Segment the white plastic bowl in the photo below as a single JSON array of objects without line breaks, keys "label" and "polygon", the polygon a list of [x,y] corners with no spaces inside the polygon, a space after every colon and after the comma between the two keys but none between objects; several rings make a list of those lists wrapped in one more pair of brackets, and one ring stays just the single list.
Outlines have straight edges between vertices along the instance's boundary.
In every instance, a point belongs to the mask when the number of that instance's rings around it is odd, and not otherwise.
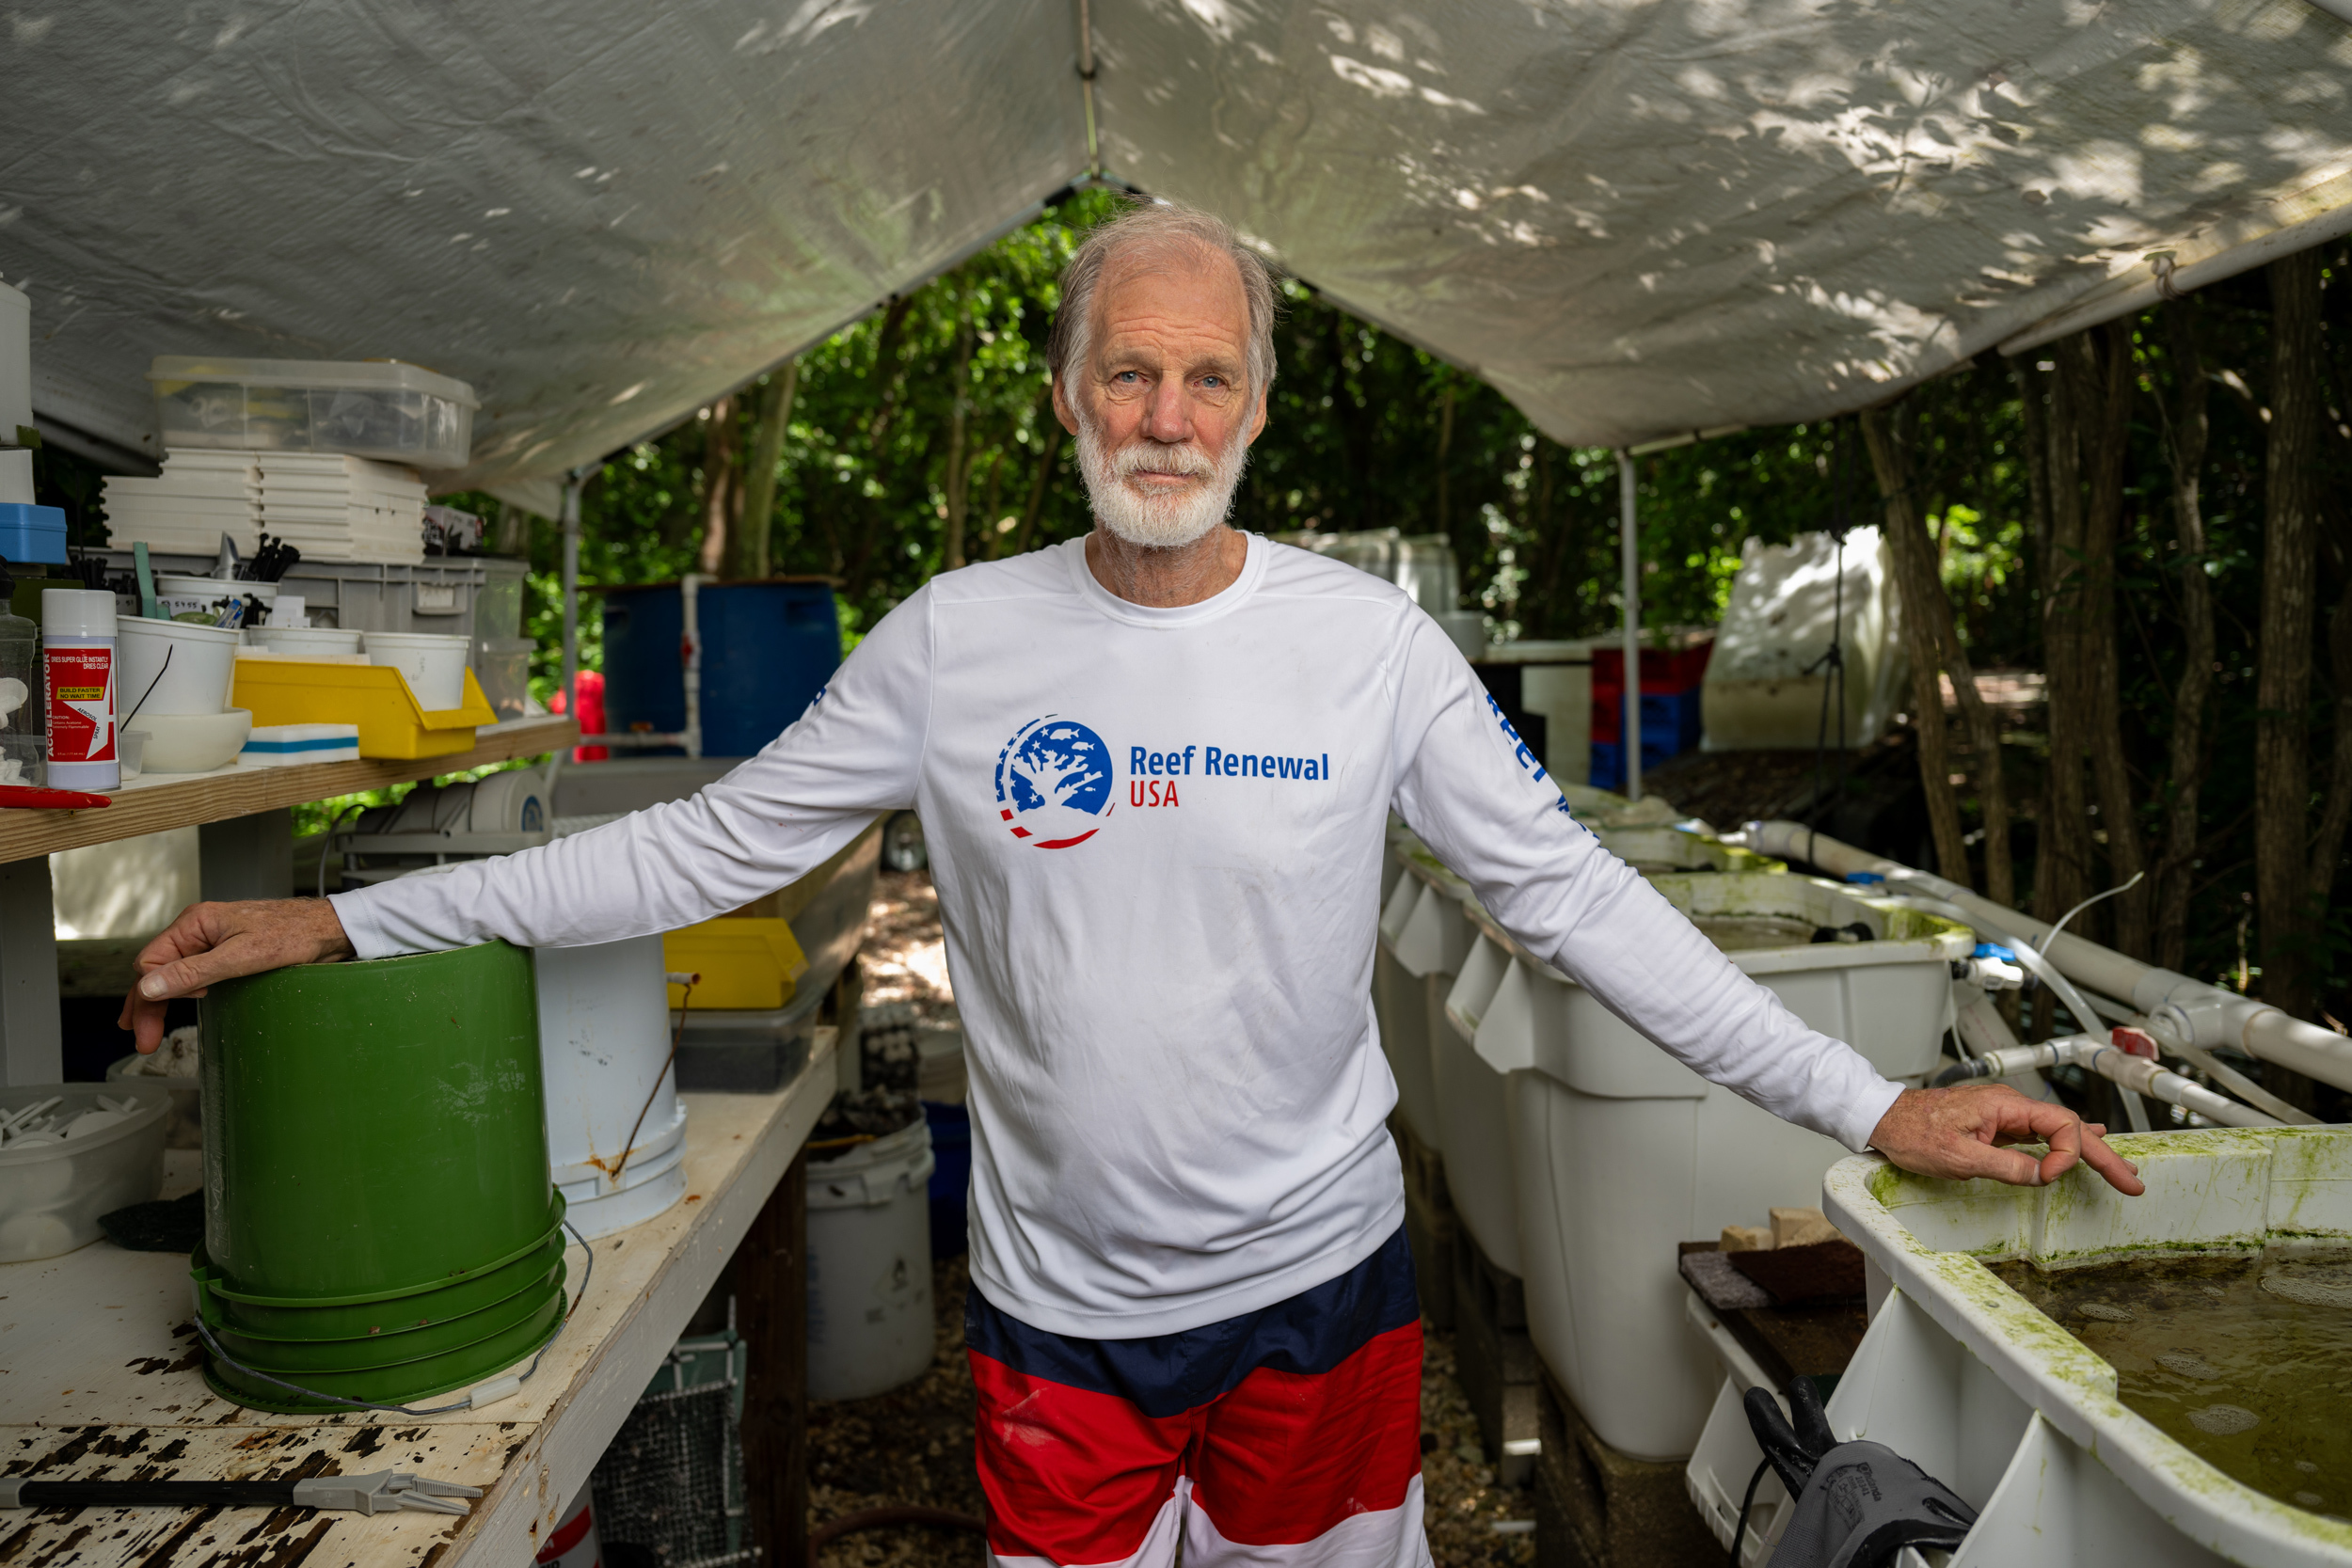
[{"label": "white plastic bowl", "polygon": [[190,773],[209,771],[226,766],[236,758],[252,728],[251,711],[232,707],[223,712],[201,715],[139,715],[130,732],[146,735],[140,770],[144,773]]},{"label": "white plastic bowl", "polygon": [[117,1125],[56,1144],[0,1150],[0,1263],[50,1258],[75,1250],[100,1237],[99,1217],[122,1207],[153,1199],[161,1186],[165,1129],[171,1096],[162,1082],[124,1081],[0,1087],[0,1115],[9,1115],[56,1097],[60,1122],[98,1106],[100,1098],[136,1101],[137,1111]]},{"label": "white plastic bowl", "polygon": [[326,627],[263,626],[247,629],[245,635],[248,644],[283,656],[294,657],[323,655],[351,656],[361,653],[361,632]]},{"label": "white plastic bowl", "polygon": [[242,638],[238,631],[181,622],[123,616],[117,623],[121,671],[118,689],[118,705],[132,727],[145,728],[148,718],[168,715],[218,715],[228,706],[233,680],[235,653]]},{"label": "white plastic bowl", "polygon": [[399,669],[406,679],[421,707],[429,713],[460,708],[465,699],[464,675],[471,641],[466,637],[421,633],[367,632],[364,636],[364,650],[373,664]]}]

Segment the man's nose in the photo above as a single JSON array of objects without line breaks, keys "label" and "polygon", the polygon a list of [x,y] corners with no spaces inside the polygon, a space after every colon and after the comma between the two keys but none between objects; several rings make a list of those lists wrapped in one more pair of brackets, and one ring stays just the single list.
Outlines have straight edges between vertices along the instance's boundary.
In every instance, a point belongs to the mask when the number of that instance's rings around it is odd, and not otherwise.
[{"label": "man's nose", "polygon": [[1152,388],[1145,410],[1143,432],[1152,439],[1168,445],[1187,442],[1193,435],[1191,413],[1185,387],[1181,379],[1172,377],[1161,380]]}]

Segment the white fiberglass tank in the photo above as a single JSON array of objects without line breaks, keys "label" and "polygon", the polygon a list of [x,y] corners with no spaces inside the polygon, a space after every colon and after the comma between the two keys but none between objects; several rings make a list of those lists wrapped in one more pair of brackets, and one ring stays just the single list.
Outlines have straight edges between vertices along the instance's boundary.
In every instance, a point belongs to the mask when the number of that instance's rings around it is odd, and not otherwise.
[{"label": "white fiberglass tank", "polygon": [[[2045,1189],[1919,1179],[1869,1155],[1842,1161],[1825,1179],[1824,1211],[1865,1252],[1871,1326],[1826,1407],[1835,1435],[1883,1442],[1948,1485],[1979,1513],[1972,1531],[1947,1560],[1954,1568],[2196,1568],[2225,1562],[2277,1568],[2352,1564],[2352,1473],[2346,1472],[2342,1367],[2352,1342],[2352,1133],[2341,1128],[2219,1129],[2116,1137],[2115,1148],[2138,1166],[2147,1193],[2127,1198],[2080,1165]],[[1725,1542],[1757,1452],[1728,1382],[1690,1473],[1693,1498]],[[1752,1519],[1747,1562],[1766,1561],[1788,1513],[1769,1477]]]},{"label": "white fiberglass tank", "polygon": [[[1487,923],[1455,989],[1455,1012],[1491,1074],[1508,1077],[1508,1125],[1531,1334],[1538,1353],[1604,1443],[1643,1459],[1674,1459],[1692,1452],[1720,1381],[1711,1350],[1686,1323],[1675,1243],[1715,1237],[1726,1224],[1760,1224],[1770,1207],[1811,1205],[1824,1171],[1846,1152],[1832,1140],[1785,1121],[1698,1076]],[[1951,1004],[1950,963],[1974,950],[1967,927],[1832,882],[1781,873],[1656,876],[1652,884],[1809,1026],[1850,1043],[1887,1077],[1917,1083],[1936,1066]],[[1821,931],[1858,933],[1869,940],[1815,940]]]},{"label": "white fiberglass tank", "polygon": [[591,946],[535,949],[534,960],[551,1177],[565,1198],[569,1222],[590,1240],[636,1225],[665,1211],[685,1196],[686,1108],[676,1095],[661,936],[657,934]]}]

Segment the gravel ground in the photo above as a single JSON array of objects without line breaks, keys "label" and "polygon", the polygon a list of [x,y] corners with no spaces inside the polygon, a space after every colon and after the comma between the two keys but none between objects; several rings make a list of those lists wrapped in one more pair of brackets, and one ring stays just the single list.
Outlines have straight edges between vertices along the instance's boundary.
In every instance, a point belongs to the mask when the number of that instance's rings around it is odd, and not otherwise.
[{"label": "gravel ground", "polygon": [[[859,1402],[813,1402],[810,1410],[812,1525],[889,1504],[918,1504],[977,1514],[983,1506],[972,1458],[975,1397],[962,1345],[965,1262],[960,1258],[938,1264],[934,1280],[936,1347],[932,1367],[919,1381],[893,1393]],[[1428,1331],[1422,1389],[1423,1475],[1431,1547],[1438,1568],[1521,1568],[1534,1559],[1531,1533],[1497,1534],[1497,1522],[1533,1520],[1533,1492],[1500,1486],[1479,1446],[1473,1417],[1454,1373],[1452,1337]],[[864,953],[866,1000],[910,1002],[926,1021],[952,1022],[954,1009],[940,942],[937,903],[926,873],[882,873]],[[977,1536],[917,1528],[872,1531],[841,1539],[819,1557],[820,1568],[969,1568],[985,1557]]]}]

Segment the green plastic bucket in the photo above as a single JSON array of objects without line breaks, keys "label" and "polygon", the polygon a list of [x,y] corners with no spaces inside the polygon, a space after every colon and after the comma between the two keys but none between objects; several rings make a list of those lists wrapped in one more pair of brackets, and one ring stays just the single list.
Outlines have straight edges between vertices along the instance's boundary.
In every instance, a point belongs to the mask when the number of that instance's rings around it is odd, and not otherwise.
[{"label": "green plastic bucket", "polygon": [[560,1290],[548,1296],[528,1317],[481,1341],[407,1361],[340,1370],[289,1370],[245,1361],[245,1366],[330,1398],[310,1400],[207,1355],[206,1381],[215,1394],[246,1407],[282,1414],[323,1414],[342,1410],[336,1400],[401,1405],[467,1387],[526,1358],[552,1338],[564,1316],[567,1299]]},{"label": "green plastic bucket", "polygon": [[504,1299],[544,1277],[562,1257],[567,1238],[560,1224],[516,1256],[489,1264],[456,1281],[416,1291],[367,1296],[344,1303],[264,1298],[239,1293],[225,1286],[201,1247],[190,1259],[199,1308],[207,1326],[266,1338],[351,1338],[453,1320]]},{"label": "green plastic bucket", "polygon": [[[206,1323],[237,1335],[247,1365],[327,1395],[397,1404],[468,1385],[503,1370],[551,1334],[561,1304],[562,1203],[549,1183],[533,979],[529,952],[500,943],[366,963],[304,965],[214,986],[201,1009],[207,1235],[195,1267]],[[330,1408],[215,1363],[206,1372],[217,1392],[258,1408],[296,1412]],[[301,1350],[264,1354],[262,1344],[309,1340]]]},{"label": "green plastic bucket", "polygon": [[285,1338],[256,1335],[207,1323],[221,1348],[238,1362],[285,1377],[317,1371],[339,1371],[403,1364],[481,1342],[536,1314],[564,1281],[561,1261],[553,1269],[506,1298],[463,1316],[346,1338]]}]

